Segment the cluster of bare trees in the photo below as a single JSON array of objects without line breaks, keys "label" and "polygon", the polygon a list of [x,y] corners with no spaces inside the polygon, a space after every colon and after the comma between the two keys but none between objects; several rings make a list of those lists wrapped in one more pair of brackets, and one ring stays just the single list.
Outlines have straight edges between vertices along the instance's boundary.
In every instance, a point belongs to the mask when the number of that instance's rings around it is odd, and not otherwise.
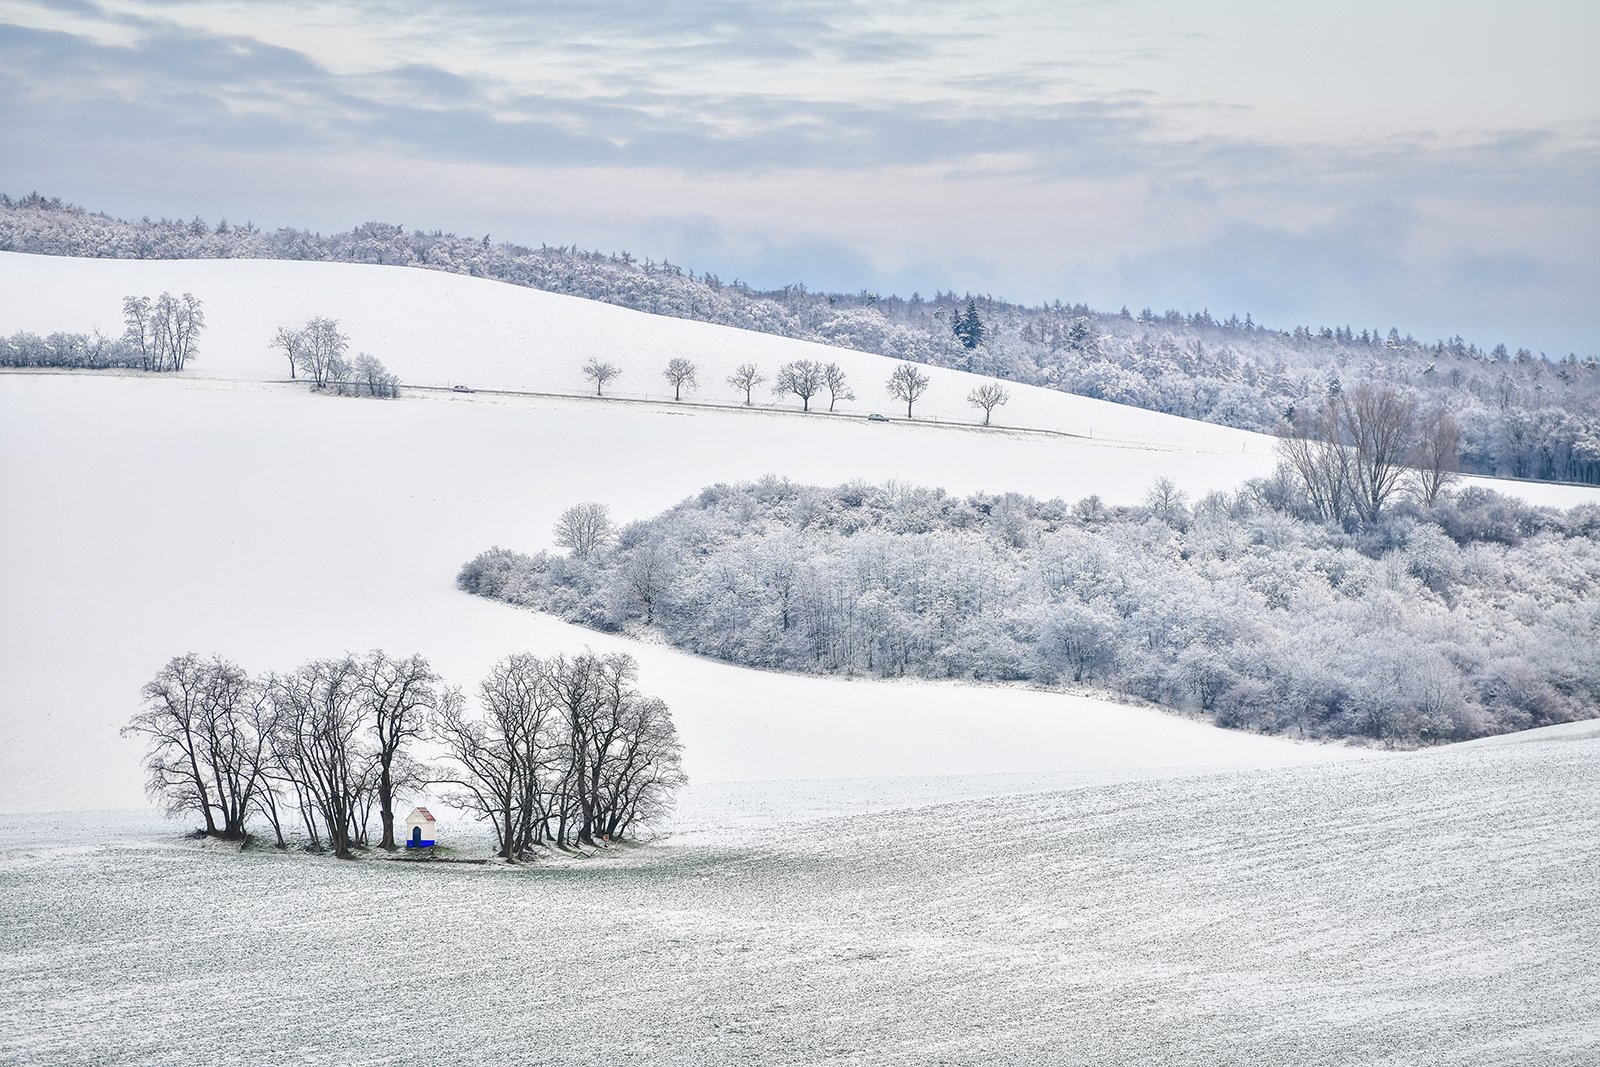
[{"label": "cluster of bare trees", "polygon": [[1395,493],[1408,486],[1423,503],[1433,505],[1457,474],[1461,431],[1454,417],[1444,410],[1421,412],[1412,396],[1391,387],[1364,384],[1329,394],[1321,408],[1286,419],[1280,430],[1279,452],[1294,473],[1312,510],[1323,520],[1337,522],[1352,517],[1374,522]]},{"label": "cluster of bare trees", "polygon": [[197,351],[197,340],[206,323],[200,302],[193,294],[185,293],[180,297],[164,292],[154,300],[146,296],[128,296],[123,299],[124,342],[139,355],[140,366],[147,371],[181,371]]},{"label": "cluster of bare trees", "polygon": [[[499,665],[480,689],[486,711],[482,718],[469,717],[460,691],[444,687],[426,659],[417,654],[401,660],[378,651],[312,661],[290,672],[253,678],[234,662],[190,653],[170,660],[143,689],[144,708],[123,731],[148,738],[148,789],[172,811],[198,814],[208,835],[241,841],[251,820],[266,820],[280,848],[287,846],[285,828],[299,822],[310,849],[345,856],[370,844],[376,826],[379,848],[395,849],[396,800],[431,784],[450,782],[459,788],[469,810],[495,817],[479,800],[494,792],[483,771],[500,765],[503,736],[491,727],[527,710],[508,696],[536,664],[528,690],[545,716],[552,694],[562,695],[562,716],[515,740],[518,761],[532,744],[539,754],[539,789],[528,801],[546,820],[517,842],[591,843],[597,837],[618,837],[660,811],[683,779],[669,713],[662,702],[641,696],[633,686],[636,670],[628,657],[557,659],[513,656]],[[442,745],[451,757],[444,768],[428,768],[415,753],[424,744]],[[509,855],[502,822],[495,825],[502,854]],[[519,791],[528,786],[519,761],[514,777]]]},{"label": "cluster of bare trees", "polygon": [[423,735],[428,719],[447,694],[426,660],[418,655],[398,660],[378,650],[367,655],[315,660],[287,673],[255,678],[227,659],[186,654],[170,660],[143,690],[144,708],[123,731],[148,737],[148,789],[173,811],[201,815],[207,835],[242,840],[252,815],[268,820],[279,847],[285,847],[284,824],[298,816],[312,849],[328,848],[342,857],[368,842],[374,811],[381,827],[380,848],[394,849],[395,797],[424,783],[427,775],[406,749]]},{"label": "cluster of bare trees", "polygon": [[300,328],[280,327],[270,342],[271,347],[282,350],[288,361],[292,380],[302,371],[310,378],[316,390],[332,389],[340,395],[362,395],[385,398],[399,397],[399,378],[388,371],[380,360],[368,353],[359,353],[353,360],[348,358],[349,337],[340,330],[337,320],[319,316],[313,318]]},{"label": "cluster of bare trees", "polygon": [[583,845],[626,837],[632,828],[663,813],[672,793],[686,781],[681,769],[680,745],[665,702],[643,694],[636,688],[637,666],[630,656],[581,654],[572,658],[510,655],[498,663],[478,688],[482,713],[469,717],[461,700],[447,701],[437,719],[437,733],[448,754],[441,780],[455,786],[452,803],[486,818],[494,826],[499,855],[512,860],[533,847]]}]

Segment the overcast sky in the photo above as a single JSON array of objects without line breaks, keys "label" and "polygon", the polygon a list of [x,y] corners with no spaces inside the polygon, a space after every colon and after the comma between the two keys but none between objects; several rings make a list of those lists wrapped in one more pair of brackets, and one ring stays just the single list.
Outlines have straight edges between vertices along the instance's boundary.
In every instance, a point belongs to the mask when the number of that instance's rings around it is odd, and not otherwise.
[{"label": "overcast sky", "polygon": [[0,190],[45,193],[119,216],[193,215],[334,230],[372,219],[501,239],[628,251],[768,287],[801,280],[813,288],[985,292],[1014,299],[1252,314],[1271,325],[1341,323],[1587,355],[1600,346],[1600,2],[1425,0],[1315,4],[1283,0],[1042,2],[637,0],[561,4],[376,0],[354,3],[0,0]]}]

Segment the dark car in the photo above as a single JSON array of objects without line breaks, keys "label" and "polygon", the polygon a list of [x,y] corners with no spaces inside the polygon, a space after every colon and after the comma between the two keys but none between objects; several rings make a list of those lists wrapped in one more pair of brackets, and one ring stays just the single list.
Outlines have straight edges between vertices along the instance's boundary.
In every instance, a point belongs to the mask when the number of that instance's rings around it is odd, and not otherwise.
[{"label": "dark car", "polygon": [[876,413],[872,413],[867,416],[867,421],[884,422],[889,421],[886,416]]}]

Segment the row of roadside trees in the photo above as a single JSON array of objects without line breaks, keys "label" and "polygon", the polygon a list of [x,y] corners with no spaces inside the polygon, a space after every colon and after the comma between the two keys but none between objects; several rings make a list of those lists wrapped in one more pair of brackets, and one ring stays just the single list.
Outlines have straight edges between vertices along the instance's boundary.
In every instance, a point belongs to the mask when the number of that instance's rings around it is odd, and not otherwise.
[{"label": "row of roadside trees", "polygon": [[[857,399],[844,371],[837,363],[795,359],[780,365],[772,381],[772,394],[779,396],[796,395],[802,402],[802,410],[808,412],[811,400],[826,391],[828,396],[828,412],[834,412],[837,402]],[[895,367],[885,383],[888,395],[906,404],[906,418],[913,418],[914,405],[929,389],[932,380],[917,364],[902,362]],[[681,400],[683,393],[698,387],[698,367],[689,359],[674,357],[661,373],[674,392],[674,400]],[[755,390],[769,380],[755,363],[743,363],[725,379],[727,385],[743,394],[746,407],[752,405]],[[984,425],[989,425],[994,409],[1008,402],[1010,393],[996,381],[973,389],[968,396],[968,403],[984,411]],[[597,396],[603,396],[605,387],[623,375],[619,365],[592,358],[583,368],[583,375],[594,385]]]},{"label": "row of roadside trees", "polygon": [[269,826],[280,849],[298,825],[310,849],[346,857],[371,844],[375,824],[379,848],[395,850],[397,802],[430,787],[493,824],[498,855],[511,860],[537,846],[571,847],[624,838],[664,811],[683,782],[679,746],[667,704],[638,692],[636,663],[629,656],[507,656],[479,686],[476,711],[459,690],[445,685],[422,655],[398,658],[375,652],[314,660],[286,673],[253,677],[232,661],[190,653],[173,658],[142,690],[144,706],[123,732],[147,738],[148,790],[172,812],[198,815],[208,836],[243,841],[251,824]]},{"label": "row of roadside trees", "polygon": [[332,389],[341,395],[366,395],[374,397],[394,398],[399,396],[400,384],[398,376],[390,373],[378,358],[368,353],[359,353],[353,359],[349,357],[349,337],[341,331],[337,320],[320,316],[311,318],[302,328],[280,327],[270,342],[271,347],[281,350],[287,358],[292,379],[297,378],[297,371],[310,379],[315,390]]}]

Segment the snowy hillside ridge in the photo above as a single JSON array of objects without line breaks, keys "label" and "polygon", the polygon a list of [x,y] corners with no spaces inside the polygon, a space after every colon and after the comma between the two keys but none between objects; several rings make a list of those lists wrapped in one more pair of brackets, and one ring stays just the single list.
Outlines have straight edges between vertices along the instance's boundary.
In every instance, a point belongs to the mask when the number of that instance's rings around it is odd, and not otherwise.
[{"label": "snowy hillside ridge", "polygon": [[528,248],[372,222],[331,237],[288,228],[269,233],[197,219],[124,222],[42,197],[0,198],[0,249],[49,255],[135,259],[254,258],[401,265],[494,279],[662,315],[720,324],[992,376],[1256,431],[1272,432],[1287,414],[1318,405],[1329,390],[1366,381],[1401,386],[1426,408],[1448,408],[1462,425],[1461,464],[1465,471],[1508,477],[1600,483],[1600,359],[1471,345],[1459,337],[1427,344],[1391,328],[1299,327],[1279,332],[1233,316],[1221,322],[1207,313],[1103,313],[1061,302],[1028,308],[990,297],[936,293],[932,298],[810,293],[803,284],[764,294],[675,266],[570,248]]},{"label": "snowy hillside ridge", "polygon": [[1561,514],[1476,489],[1429,509],[1403,504],[1357,534],[1298,518],[1281,485],[1258,479],[1235,493],[1210,493],[1193,505],[1171,483],[1158,483],[1142,507],[1107,507],[1094,497],[1072,505],[1012,494],[952,497],[939,490],[855,483],[824,490],[773,479],[712,487],[654,518],[576,539],[567,515],[556,538],[571,556],[490,551],[465,564],[457,580],[463,589],[601,629],[651,626],[679,647],[733,663],[802,672],[1100,684],[1135,697],[1213,716],[1218,725],[1315,737],[1362,737],[1400,746],[1455,740],[1592,717],[1600,710],[1600,507],[1588,505]]},{"label": "snowy hillside ridge", "polygon": [[[696,783],[916,775],[1115,772],[1160,768],[1282,765],[1346,758],[1344,751],[1233,731],[1092,698],[904,680],[884,685],[744,669],[462,595],[451,580],[464,561],[490,544],[538,546],[569,503],[604,496],[619,517],[652,516],[710,483],[751,481],[772,470],[803,485],[893,479],[975,493],[995,484],[1040,496],[1097,494],[1114,503],[1135,503],[1133,488],[1164,474],[1195,496],[1272,468],[1272,449],[1243,454],[1237,432],[1039,390],[1042,399],[1235,439],[1230,449],[1175,435],[1148,447],[1066,436],[951,431],[921,422],[886,425],[818,416],[750,414],[742,409],[412,391],[401,401],[344,402],[274,381],[285,374],[262,342],[251,322],[303,322],[330,291],[361,312],[344,320],[356,344],[448,377],[459,360],[478,381],[511,374],[487,331],[469,346],[431,348],[448,330],[406,305],[466,309],[512,334],[572,337],[577,355],[541,342],[534,350],[560,374],[622,326],[675,324],[692,333],[674,341],[701,358],[725,345],[734,364],[757,344],[800,344],[449,275],[333,264],[78,261],[0,254],[7,279],[29,294],[13,310],[59,315],[63,296],[100,286],[114,312],[119,292],[196,290],[190,284],[127,285],[147,273],[202,271],[210,324],[202,361],[178,376],[0,372],[0,501],[28,520],[0,524],[0,675],[7,683],[0,762],[0,812],[140,807],[145,801],[138,740],[119,737],[142,685],[179,649],[214,651],[252,667],[300,663],[334,649],[422,649],[445,678],[482,679],[506,649],[582,649],[635,655],[652,690],[670,703],[685,746],[685,770]],[[1591,491],[1528,483],[1515,488],[1540,499],[1578,500]],[[167,542],[181,515],[181,550],[144,550],[135,530]],[[1006,732],[973,734],[974,717],[1006,725]]]},{"label": "snowy hillside ridge", "polygon": [[[282,1060],[286,1018],[301,1060],[357,1065],[457,1063],[465,1048],[509,1063],[814,1064],[1154,1064],[1479,1067],[1503,1062],[1575,1067],[1600,1060],[1594,963],[1600,944],[1600,812],[1593,783],[1600,739],[1476,749],[1441,748],[1394,758],[1102,786],[805,822],[780,817],[756,833],[743,826],[608,857],[603,870],[528,869],[317,862],[266,852],[200,854],[94,818],[36,847],[6,846],[0,954],[18,996],[0,1000],[0,1022],[17,1063],[264,1063]],[[550,1027],[506,1027],[506,1013],[533,1001],[549,1019],[592,1015],[596,986],[627,1008],[626,1025],[586,1026],[581,1041],[552,1039]],[[450,1025],[393,1031],[349,1023],[396,1012],[395,974],[427,976],[431,1009]],[[840,990],[862,990],[872,1011],[842,1012]],[[37,837],[26,816],[12,820],[9,833]],[[340,1011],[326,1011],[326,990],[340,990]]]},{"label": "snowy hillside ridge", "polygon": [[[204,358],[184,372],[191,377],[282,382],[290,377],[289,362],[274,342],[279,330],[325,316],[336,319],[352,351],[373,353],[407,385],[449,388],[456,386],[592,397],[596,390],[584,367],[595,361],[614,364],[622,375],[604,386],[605,397],[670,401],[674,390],[663,375],[674,358],[694,363],[699,383],[685,399],[744,409],[745,391],[727,381],[748,363],[765,379],[754,392],[754,408],[801,411],[801,399],[772,391],[781,367],[795,361],[838,365],[858,398],[838,402],[836,412],[858,415],[898,412],[885,383],[897,364],[875,355],[686,319],[646,314],[590,300],[457,275],[382,266],[261,260],[142,260],[78,259],[0,252],[0,290],[10,295],[0,336],[18,329],[46,337],[59,331],[121,334],[123,299],[128,293],[157,290],[194,293],[205,305]],[[1126,446],[1202,452],[1271,466],[1275,438],[1037,387],[1017,385],[993,421],[1010,427],[1055,430]],[[967,401],[973,390],[995,380],[958,370],[928,367],[930,386],[915,408],[916,420],[978,425],[984,414]],[[825,389],[810,407],[827,409]]]}]

